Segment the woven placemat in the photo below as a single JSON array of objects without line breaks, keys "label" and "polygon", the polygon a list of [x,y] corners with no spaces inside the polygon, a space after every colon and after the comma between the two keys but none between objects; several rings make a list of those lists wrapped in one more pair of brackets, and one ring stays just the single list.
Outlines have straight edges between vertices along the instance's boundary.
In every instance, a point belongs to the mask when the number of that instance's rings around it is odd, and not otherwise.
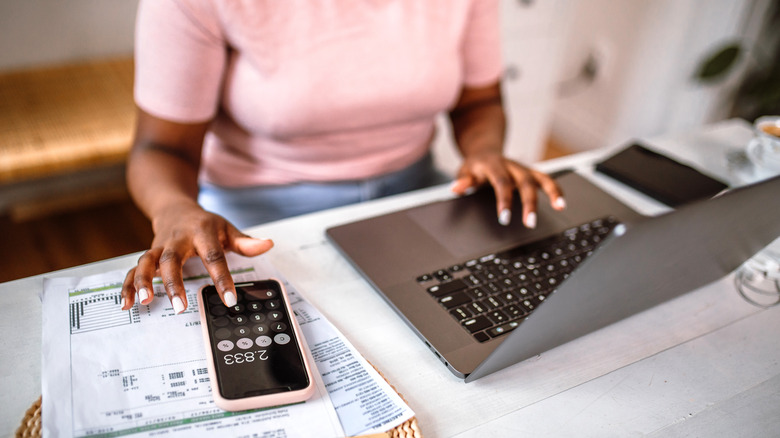
[{"label": "woven placemat", "polygon": [[24,438],[31,437],[41,437],[41,409],[42,397],[39,397],[26,412],[21,424],[17,430],[15,435],[17,438],[24,437]]}]

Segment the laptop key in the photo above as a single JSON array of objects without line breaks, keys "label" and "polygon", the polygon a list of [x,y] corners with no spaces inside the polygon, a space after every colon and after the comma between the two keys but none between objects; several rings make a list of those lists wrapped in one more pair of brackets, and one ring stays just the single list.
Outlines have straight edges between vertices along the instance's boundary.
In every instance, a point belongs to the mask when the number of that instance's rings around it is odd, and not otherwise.
[{"label": "laptop key", "polygon": [[442,269],[437,271],[433,274],[434,276],[435,277],[441,281],[447,281],[451,279],[452,278],[449,273],[445,270]]},{"label": "laptop key", "polygon": [[449,282],[436,285],[429,287],[427,290],[429,293],[438,298],[440,297],[465,288],[467,287],[466,283],[462,280],[456,279]]},{"label": "laptop key", "polygon": [[511,304],[515,303],[518,299],[516,295],[512,292],[508,291],[498,295],[499,300],[508,305]]},{"label": "laptop key", "polygon": [[473,302],[468,305],[469,309],[476,314],[480,314],[485,312],[488,310],[479,302]]},{"label": "laptop key", "polygon": [[470,285],[475,286],[479,285],[483,282],[476,276],[477,275],[471,274],[465,277],[464,276],[465,281],[469,283]]},{"label": "laptop key", "polygon": [[516,318],[521,317],[529,313],[528,312],[527,310],[521,306],[513,305],[511,305],[503,309],[506,314],[511,318]]},{"label": "laptop key", "polygon": [[420,283],[431,281],[433,280],[433,277],[429,274],[424,274],[418,277],[417,277],[416,281]]},{"label": "laptop key", "polygon": [[475,300],[481,299],[486,297],[489,295],[488,291],[481,287],[476,287],[478,288],[473,288],[468,291],[469,295]]},{"label": "laptop key", "polygon": [[440,298],[439,301],[445,308],[450,309],[471,302],[472,300],[466,293],[465,291],[460,291],[450,294],[446,295]]},{"label": "laptop key", "polygon": [[508,321],[508,318],[506,314],[500,310],[496,310],[488,313],[487,316],[493,323],[494,324],[501,324]]},{"label": "laptop key", "polygon": [[487,332],[490,336],[494,338],[509,332],[515,328],[519,325],[521,321],[511,321],[504,324],[487,330]]},{"label": "laptop key", "polygon": [[485,342],[489,340],[491,338],[484,332],[478,332],[473,334],[474,338],[479,342]]},{"label": "laptop key", "polygon": [[466,320],[462,322],[463,326],[472,333],[480,331],[493,325],[487,317],[483,316],[477,316],[477,317]]},{"label": "laptop key", "polygon": [[473,316],[473,314],[467,307],[463,306],[452,310],[449,313],[459,321],[466,319],[472,316]]},{"label": "laptop key", "polygon": [[489,296],[489,297],[481,301],[484,307],[485,307],[490,310],[498,308],[502,306],[503,304],[497,298],[493,296]]}]

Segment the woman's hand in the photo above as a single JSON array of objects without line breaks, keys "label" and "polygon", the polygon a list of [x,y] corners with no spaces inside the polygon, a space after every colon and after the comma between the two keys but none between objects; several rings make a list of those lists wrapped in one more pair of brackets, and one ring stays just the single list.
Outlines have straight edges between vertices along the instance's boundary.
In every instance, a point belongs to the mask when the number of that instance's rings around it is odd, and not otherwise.
[{"label": "woman's hand", "polygon": [[537,191],[541,188],[547,195],[553,208],[557,210],[563,210],[566,205],[561,190],[551,177],[541,172],[529,168],[507,158],[498,152],[485,152],[466,157],[452,186],[452,191],[460,196],[471,192],[488,181],[494,190],[497,202],[497,213],[499,224],[508,225],[511,220],[511,207],[514,189],[519,191],[522,204],[522,219],[525,226],[529,228],[536,228],[536,219]]},{"label": "woman's hand", "polygon": [[553,179],[545,174],[529,168],[504,156],[503,149],[506,119],[502,102],[500,83],[496,82],[482,87],[464,87],[456,104],[450,113],[450,117],[456,142],[464,160],[452,188],[455,193],[460,195],[468,193],[486,182],[491,184],[496,195],[498,222],[507,226],[511,220],[511,207],[514,189],[519,191],[522,204],[522,220],[526,227],[533,229],[536,225],[537,192],[540,188],[547,194],[554,209],[561,210],[565,208],[565,202],[560,189]]},{"label": "woman's hand", "polygon": [[249,257],[261,254],[269,250],[274,245],[271,240],[253,238],[242,233],[230,223],[220,216],[207,212],[194,203],[184,203],[170,206],[153,221],[155,236],[151,248],[140,257],[137,265],[128,272],[122,287],[122,309],[127,310],[134,306],[136,293],[141,304],[150,304],[154,297],[152,280],[158,272],[166,292],[176,313],[182,313],[188,306],[183,280],[182,269],[184,263],[193,256],[199,256],[226,306],[236,305],[235,287],[226,261],[225,252],[230,251]]},{"label": "woman's hand", "polygon": [[248,257],[259,255],[273,247],[273,241],[253,238],[242,233],[222,217],[205,211],[197,203],[198,185],[197,181],[204,136],[210,121],[187,124],[160,119],[139,109],[135,141],[128,160],[127,183],[134,200],[151,220],[155,236],[150,249],[139,258],[137,266],[129,270],[122,287],[122,309],[127,310],[133,306],[137,297],[142,304],[150,304],[154,297],[152,281],[156,274],[160,276],[167,295],[177,314],[183,312],[188,306],[181,267],[192,256],[200,257],[225,304],[229,306],[236,303],[235,287],[226,262],[225,252],[229,250]]}]

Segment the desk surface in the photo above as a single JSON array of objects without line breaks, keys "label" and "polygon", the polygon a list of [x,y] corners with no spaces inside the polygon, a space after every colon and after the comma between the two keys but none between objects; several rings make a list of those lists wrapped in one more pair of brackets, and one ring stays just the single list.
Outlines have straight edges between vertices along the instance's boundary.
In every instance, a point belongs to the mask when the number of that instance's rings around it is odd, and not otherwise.
[{"label": "desk surface", "polygon": [[[780,353],[775,334],[780,332],[780,307],[762,311],[739,298],[729,277],[467,385],[455,378],[326,240],[323,229],[352,220],[451,196],[444,186],[272,223],[249,229],[251,235],[273,238],[277,245],[267,256],[286,277],[346,335],[362,354],[383,372],[414,409],[423,432],[428,437],[535,436],[619,436],[636,435],[679,436],[780,436]],[[39,298],[43,276],[83,276],[114,269],[128,269],[138,257],[130,255],[89,265],[0,284],[2,371],[0,378],[0,434],[12,435],[27,408],[41,393],[41,308]],[[682,160],[692,162],[724,180],[736,182],[726,167],[725,153],[745,146],[752,135],[747,123],[732,120],[691,134],[650,139],[649,143]],[[647,215],[662,212],[664,207],[589,170],[591,163],[611,151],[604,149],[539,164],[546,171],[572,166],[618,197]]]}]

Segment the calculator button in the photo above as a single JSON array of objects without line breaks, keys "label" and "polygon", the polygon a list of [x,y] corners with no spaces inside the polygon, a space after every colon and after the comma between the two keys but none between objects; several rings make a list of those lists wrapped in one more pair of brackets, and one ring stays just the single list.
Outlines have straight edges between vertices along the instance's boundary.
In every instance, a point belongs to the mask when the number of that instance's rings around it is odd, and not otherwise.
[{"label": "calculator button", "polygon": [[247,304],[247,309],[250,311],[255,312],[260,311],[264,308],[263,307],[261,302],[251,302]]},{"label": "calculator button", "polygon": [[230,337],[231,337],[231,332],[229,329],[225,328],[220,328],[215,331],[215,337],[219,339],[226,339]]},{"label": "calculator button", "polygon": [[216,305],[210,308],[210,314],[217,317],[225,315],[227,312],[227,308],[223,305]]},{"label": "calculator button", "polygon": [[252,329],[253,333],[260,335],[262,335],[268,333],[268,326],[265,324],[257,324],[259,325],[255,325]]},{"label": "calculator button", "polygon": [[249,316],[251,322],[258,323],[262,322],[266,320],[266,316],[262,313],[255,313]]},{"label": "calculator button", "polygon": [[222,304],[222,301],[218,294],[214,294],[209,296],[209,302],[212,304],[219,305],[217,304]]},{"label": "calculator button", "polygon": [[232,341],[228,340],[222,340],[224,341],[220,341],[217,345],[217,347],[220,351],[227,352],[233,349],[234,345]]},{"label": "calculator button", "polygon": [[283,314],[282,313],[277,311],[273,311],[268,313],[268,316],[271,321],[278,321],[282,319],[283,318]]},{"label": "calculator button", "polygon": [[239,314],[243,313],[245,308],[243,304],[237,304],[235,305],[230,307],[229,309],[231,314]]},{"label": "calculator button", "polygon": [[214,318],[212,322],[214,326],[219,327],[223,327],[227,326],[230,322],[228,318],[224,317],[217,317],[219,318]]},{"label": "calculator button", "polygon": [[249,327],[243,326],[239,326],[234,329],[233,333],[237,336],[241,337],[249,335],[250,331]]},{"label": "calculator button", "polygon": [[236,315],[231,318],[234,324],[239,325],[245,324],[248,320],[246,316],[242,315]]},{"label": "calculator button", "polygon": [[275,310],[279,308],[280,306],[280,302],[277,300],[269,300],[265,303],[265,307],[269,310]]},{"label": "calculator button", "polygon": [[267,289],[262,291],[257,292],[258,295],[260,299],[269,299],[274,298],[277,296],[277,292],[275,290],[271,289]]},{"label": "calculator button", "polygon": [[282,333],[280,333],[274,336],[274,340],[277,344],[284,345],[290,342],[291,339],[289,335]]},{"label": "calculator button", "polygon": [[236,343],[237,347],[245,350],[253,347],[254,343],[251,339],[247,338],[240,338]]},{"label": "calculator button", "polygon": [[282,322],[276,322],[271,325],[271,329],[276,332],[282,332],[286,330],[287,328],[286,324]]},{"label": "calculator button", "polygon": [[255,342],[258,346],[262,347],[266,347],[270,345],[272,343],[272,339],[268,336],[263,335],[256,338]]}]

